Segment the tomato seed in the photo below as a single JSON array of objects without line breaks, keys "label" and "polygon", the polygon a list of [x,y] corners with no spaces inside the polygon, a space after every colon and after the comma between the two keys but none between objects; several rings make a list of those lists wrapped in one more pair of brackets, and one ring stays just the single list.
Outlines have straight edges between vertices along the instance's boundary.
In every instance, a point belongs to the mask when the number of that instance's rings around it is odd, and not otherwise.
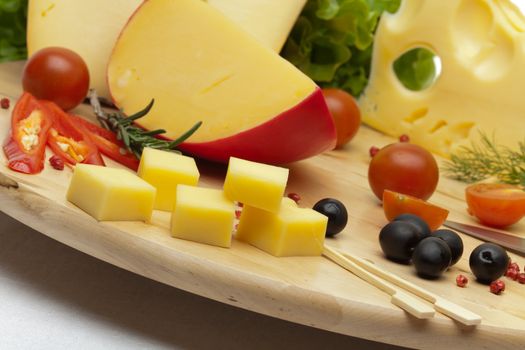
[{"label": "tomato seed", "polygon": [[10,100],[7,98],[4,98],[0,99],[0,107],[3,109],[8,109],[10,106]]},{"label": "tomato seed", "polygon": [[63,159],[55,155],[54,155],[49,158],[49,162],[52,167],[57,170],[63,170],[64,168],[64,163]]}]

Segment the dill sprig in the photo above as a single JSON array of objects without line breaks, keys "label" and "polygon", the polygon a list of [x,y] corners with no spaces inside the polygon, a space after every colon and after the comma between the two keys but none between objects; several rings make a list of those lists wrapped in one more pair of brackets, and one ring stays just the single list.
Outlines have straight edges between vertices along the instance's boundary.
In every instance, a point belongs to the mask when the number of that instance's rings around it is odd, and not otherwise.
[{"label": "dill sprig", "polygon": [[457,153],[452,155],[450,161],[446,162],[444,166],[444,170],[447,175],[458,180],[469,183],[477,182],[489,178],[496,178],[499,182],[518,185],[525,186],[525,141],[518,144],[518,149],[514,150],[497,144],[494,137],[490,138],[482,132],[479,143],[472,142],[470,147],[462,147]]},{"label": "dill sprig", "polygon": [[130,116],[126,116],[120,111],[108,113],[103,110],[99,99],[94,89],[90,91],[89,99],[95,114],[101,126],[115,133],[118,139],[122,141],[128,150],[140,159],[143,149],[146,147],[181,153],[175,149],[187,139],[202,125],[201,121],[197,122],[193,127],[174,140],[164,140],[157,137],[167,132],[163,129],[159,129],[148,131],[137,126],[133,123],[138,119],[146,115],[152,109],[154,102],[153,98],[144,109]]}]

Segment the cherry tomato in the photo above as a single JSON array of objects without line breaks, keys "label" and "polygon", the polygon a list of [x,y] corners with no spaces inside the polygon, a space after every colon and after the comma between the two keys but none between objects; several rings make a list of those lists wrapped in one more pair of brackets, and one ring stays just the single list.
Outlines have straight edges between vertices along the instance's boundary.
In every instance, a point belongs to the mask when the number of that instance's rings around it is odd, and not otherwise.
[{"label": "cherry tomato", "polygon": [[322,90],[327,105],[335,123],[337,134],[337,139],[336,148],[340,147],[346,144],[354,137],[358,130],[361,122],[360,111],[356,102],[353,96],[343,90],[332,88],[327,88]]},{"label": "cherry tomato", "polygon": [[437,164],[431,153],[419,146],[407,143],[395,143],[382,148],[372,159],[369,166],[368,178],[371,189],[378,198],[382,199],[384,190],[389,190],[426,200],[431,196],[436,189],[439,177],[439,172]]},{"label": "cherry tomato", "polygon": [[56,103],[64,110],[69,110],[80,104],[86,96],[89,88],[89,74],[87,66],[83,59],[77,54],[69,49],[58,47],[47,47],[33,54],[28,61],[24,69],[22,80],[24,90],[30,93],[39,99],[49,100]]},{"label": "cherry tomato", "polygon": [[468,210],[471,215],[475,216],[485,225],[502,228],[511,225],[519,221],[525,214],[525,191],[521,188],[517,186],[506,184],[495,184],[481,183],[468,186],[466,189],[466,199],[468,206]]},{"label": "cherry tomato", "polygon": [[416,215],[425,221],[429,226],[432,231],[438,229],[446,219],[450,211],[417,198],[403,194],[385,190],[383,194],[383,207],[386,218],[390,221],[402,214],[412,214]]}]

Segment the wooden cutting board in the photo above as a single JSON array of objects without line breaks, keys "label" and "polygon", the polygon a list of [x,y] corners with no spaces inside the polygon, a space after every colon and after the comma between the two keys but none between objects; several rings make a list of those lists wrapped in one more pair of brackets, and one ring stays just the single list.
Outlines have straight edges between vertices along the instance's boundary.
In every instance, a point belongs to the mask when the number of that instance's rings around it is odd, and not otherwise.
[{"label": "wooden cutting board", "polygon": [[[349,214],[349,225],[337,238],[327,240],[328,245],[364,258],[410,281],[477,313],[483,317],[481,325],[474,327],[464,326],[438,313],[433,319],[425,320],[416,319],[390,303],[389,296],[322,257],[303,257],[275,258],[251,246],[235,241],[229,250],[171,238],[168,232],[169,214],[155,212],[153,225],[134,222],[98,222],[65,200],[65,194],[71,174],[71,170],[57,171],[48,166],[40,175],[25,175],[10,171],[5,165],[5,155],[0,151],[0,210],[48,236],[81,251],[128,270],[181,289],[228,304],[286,320],[339,333],[407,347],[424,348],[450,348],[517,349],[525,345],[525,286],[504,277],[508,289],[500,296],[490,293],[487,286],[476,283],[468,267],[468,255],[481,241],[462,234],[466,252],[461,260],[436,282],[417,278],[412,266],[391,263],[382,256],[377,239],[380,228],[386,223],[380,204],[369,189],[367,181],[368,150],[373,144],[380,147],[394,140],[363,126],[354,140],[344,150],[333,151],[312,159],[290,165],[290,179],[287,191],[301,194],[301,206],[310,206],[321,198],[330,197],[338,198],[346,204]],[[450,220],[475,223],[466,213],[463,197],[463,184],[441,177],[439,186],[431,201],[451,210]],[[21,89],[19,81],[22,63],[0,64],[0,95],[19,96]],[[200,161],[198,165],[202,175],[200,185],[220,188],[225,174],[225,166]],[[4,138],[9,129],[10,111],[0,110],[0,137]],[[456,287],[455,278],[460,272],[471,279],[467,288]],[[512,227],[513,234],[525,233],[525,223]],[[510,254],[511,258],[523,266],[525,261],[523,257]],[[81,107],[78,112],[90,116],[89,107]]]}]

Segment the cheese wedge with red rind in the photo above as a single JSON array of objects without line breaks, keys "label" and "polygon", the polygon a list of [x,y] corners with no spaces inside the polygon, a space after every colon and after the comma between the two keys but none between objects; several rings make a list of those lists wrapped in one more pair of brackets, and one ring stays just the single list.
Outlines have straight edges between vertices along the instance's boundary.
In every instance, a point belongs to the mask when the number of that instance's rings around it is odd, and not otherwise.
[{"label": "cheese wedge with red rind", "polygon": [[165,129],[167,138],[177,138],[197,122],[202,121],[202,127],[180,148],[196,156],[216,161],[226,161],[232,156],[267,163],[286,163],[310,157],[334,147],[336,137],[334,124],[320,90],[313,81],[276,53],[263,45],[215,9],[203,2],[192,0],[156,0],[144,2],[130,19],[116,43],[108,65],[108,82],[113,100],[126,113],[133,113],[143,108],[154,97],[155,103],[149,114],[138,121],[146,129]]},{"label": "cheese wedge with red rind", "polygon": [[[54,46],[66,47],[80,54],[86,62],[90,73],[91,88],[96,89],[99,96],[109,97],[105,76],[107,62],[115,41],[122,28],[132,14],[142,2],[141,0],[29,0],[28,7],[27,32],[27,46],[29,55],[45,47]],[[278,52],[282,47],[306,0],[207,0],[208,4],[217,9],[264,45]]]},{"label": "cheese wedge with red rind", "polygon": [[99,96],[109,97],[105,76],[105,68],[115,41],[122,28],[132,14],[143,0],[30,0],[28,4],[27,37],[28,56],[43,48],[51,46],[56,46],[68,48],[79,54],[87,64],[90,75],[90,87],[96,89]]}]

